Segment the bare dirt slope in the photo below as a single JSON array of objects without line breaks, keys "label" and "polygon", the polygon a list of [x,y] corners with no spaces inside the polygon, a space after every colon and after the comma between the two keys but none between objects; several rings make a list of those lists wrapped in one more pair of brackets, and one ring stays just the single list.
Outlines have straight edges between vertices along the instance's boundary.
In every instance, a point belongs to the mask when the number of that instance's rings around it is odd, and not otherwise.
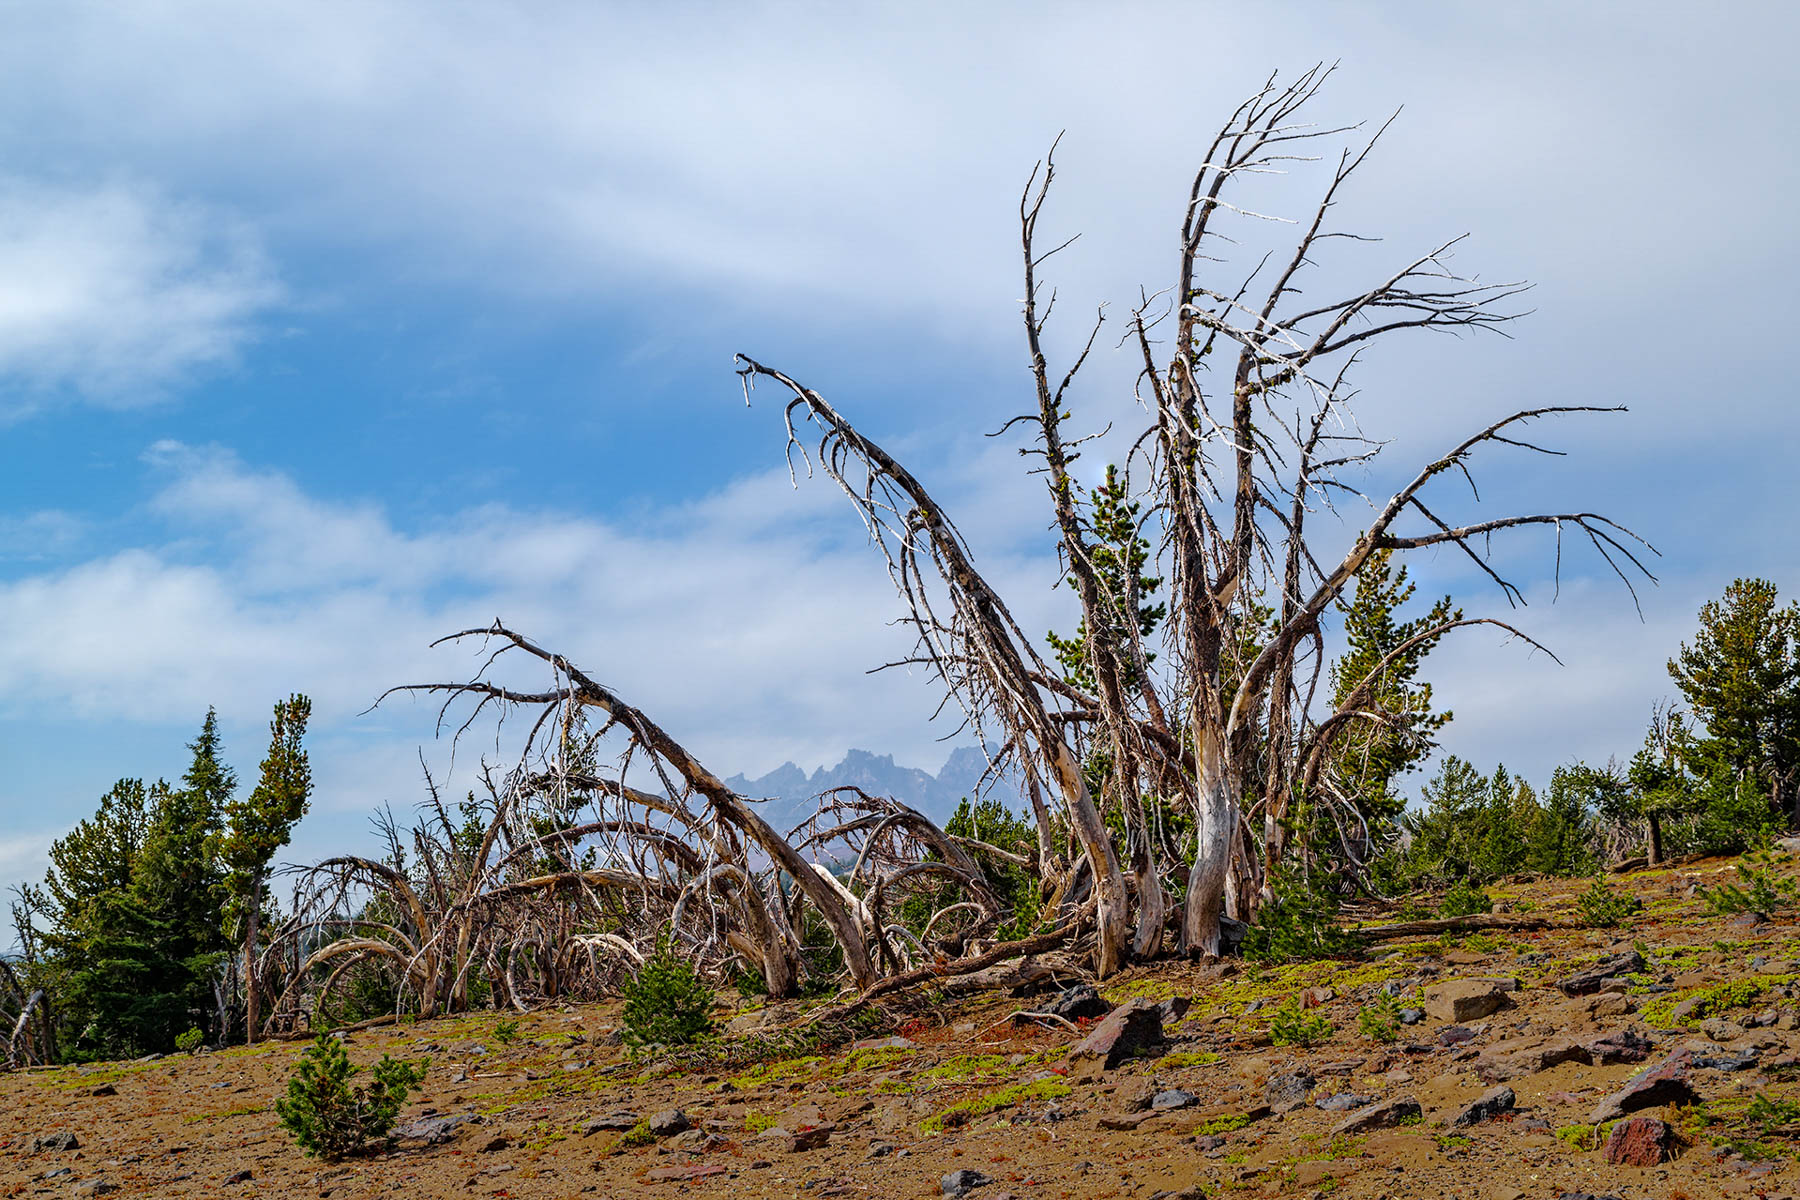
[{"label": "bare dirt slope", "polygon": [[[519,1017],[516,1035],[490,1013],[348,1034],[352,1059],[431,1057],[431,1071],[393,1151],[332,1166],[301,1156],[272,1113],[299,1044],[0,1075],[0,1196],[131,1195],[572,1197],[629,1195],[930,1197],[968,1183],[976,1200],[1043,1197],[1272,1196],[1551,1198],[1568,1193],[1653,1198],[1795,1195],[1800,1091],[1800,931],[1791,912],[1763,922],[1707,916],[1693,886],[1716,881],[1731,864],[1707,862],[1620,879],[1646,907],[1625,929],[1487,933],[1390,943],[1351,960],[1268,968],[1171,966],[1116,979],[1101,989],[1116,1015],[1080,1029],[1008,1020],[1025,1002],[998,992],[963,1000],[935,996],[854,1044],[751,1060],[744,1052],[678,1069],[629,1063],[615,1044],[616,1010],[607,1006],[551,1010]],[[1078,1040],[1140,1011],[1139,1025],[1168,1017],[1161,1042],[1112,1066],[1070,1054]],[[1572,918],[1579,885],[1559,880],[1494,888],[1500,909]],[[1357,1013],[1386,993],[1410,1020],[1389,1043],[1360,1032]],[[785,1006],[737,1016],[736,1028],[790,1033],[805,1014]],[[1643,1072],[1650,1076],[1616,1128],[1603,1103]],[[1316,1045],[1270,1044],[1273,1018],[1282,1031],[1324,1037]],[[1461,1126],[1447,1123],[1482,1096],[1491,1115]],[[1586,969],[1592,977],[1573,997],[1557,984]],[[672,1110],[653,1135],[631,1126]],[[1608,1162],[1612,1151],[1652,1165]]]}]

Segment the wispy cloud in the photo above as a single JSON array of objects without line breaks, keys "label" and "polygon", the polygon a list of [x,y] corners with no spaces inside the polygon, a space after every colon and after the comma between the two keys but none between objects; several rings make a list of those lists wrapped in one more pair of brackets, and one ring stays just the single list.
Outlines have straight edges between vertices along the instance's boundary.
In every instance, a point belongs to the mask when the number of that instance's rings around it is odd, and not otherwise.
[{"label": "wispy cloud", "polygon": [[114,182],[87,188],[0,177],[0,416],[16,415],[60,400],[75,399],[114,407],[156,399],[200,369],[231,362],[252,333],[254,321],[281,294],[249,228],[225,214],[171,201],[150,188]]}]

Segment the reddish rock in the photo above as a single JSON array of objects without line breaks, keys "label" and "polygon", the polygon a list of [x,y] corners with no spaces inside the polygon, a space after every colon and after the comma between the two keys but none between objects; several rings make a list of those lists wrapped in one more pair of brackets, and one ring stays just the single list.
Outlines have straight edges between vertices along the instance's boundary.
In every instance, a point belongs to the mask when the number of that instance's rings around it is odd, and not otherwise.
[{"label": "reddish rock", "polygon": [[1518,1039],[1498,1043],[1483,1053],[1476,1067],[1477,1073],[1485,1080],[1496,1083],[1547,1070],[1562,1063],[1574,1061],[1586,1063],[1592,1060],[1582,1041],[1572,1038],[1559,1038],[1540,1042]]},{"label": "reddish rock", "polygon": [[1141,997],[1113,1010],[1070,1050],[1070,1060],[1096,1060],[1106,1069],[1113,1068],[1162,1041],[1162,1015],[1158,1005]]},{"label": "reddish rock", "polygon": [[1634,1075],[1620,1090],[1602,1100],[1590,1114],[1589,1123],[1596,1125],[1642,1109],[1666,1104],[1691,1103],[1699,1099],[1687,1077],[1693,1058],[1692,1051],[1682,1048],[1661,1062]]},{"label": "reddish rock", "polygon": [[1375,1130],[1392,1128],[1422,1117],[1422,1107],[1413,1097],[1403,1097],[1369,1106],[1353,1113],[1330,1130],[1333,1136],[1362,1134]]},{"label": "reddish rock", "polygon": [[723,1165],[695,1165],[693,1166],[675,1166],[652,1168],[641,1177],[644,1182],[652,1183],[663,1182],[685,1182],[726,1173],[728,1168]]},{"label": "reddish rock", "polygon": [[1642,1167],[1657,1165],[1669,1159],[1674,1139],[1673,1131],[1666,1122],[1652,1117],[1640,1116],[1621,1121],[1614,1127],[1604,1149],[1605,1157],[1609,1163]]}]

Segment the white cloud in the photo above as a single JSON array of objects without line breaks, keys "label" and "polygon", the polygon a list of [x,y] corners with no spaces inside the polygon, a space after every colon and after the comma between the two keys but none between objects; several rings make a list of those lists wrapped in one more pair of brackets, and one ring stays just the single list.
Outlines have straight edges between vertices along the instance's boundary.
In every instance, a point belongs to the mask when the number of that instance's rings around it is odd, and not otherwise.
[{"label": "white cloud", "polygon": [[198,369],[231,362],[251,334],[253,321],[279,294],[253,238],[245,226],[222,214],[168,201],[152,189],[119,183],[83,188],[0,177],[0,414],[16,414],[68,395],[112,406],[154,399]]},{"label": "white cloud", "polygon": [[[322,731],[358,738],[368,726],[394,734],[387,748],[412,772],[410,746],[429,739],[431,705],[401,700],[369,719],[355,717],[392,684],[459,676],[471,667],[468,653],[426,649],[432,638],[504,616],[510,625],[564,651],[658,718],[724,770],[765,770],[786,758],[825,760],[856,744],[934,756],[927,689],[898,675],[869,678],[863,672],[904,650],[905,636],[885,623],[899,610],[878,560],[863,544],[845,504],[819,480],[792,491],[784,470],[748,477],[688,506],[615,520],[484,507],[452,514],[430,529],[402,532],[377,507],[321,501],[279,474],[252,470],[223,450],[159,443],[147,458],[166,478],[152,503],[172,535],[161,547],[137,547],[0,585],[0,604],[13,616],[0,635],[0,674],[10,681],[3,703],[15,716],[41,706],[72,707],[88,718],[152,722],[203,711],[209,703],[242,716],[292,689],[314,695]],[[1048,563],[988,555],[988,567],[1006,578],[1048,577]],[[1022,606],[1035,625],[1059,600]]]},{"label": "white cloud", "polygon": [[[926,723],[936,693],[915,675],[865,672],[908,648],[887,578],[843,500],[821,479],[792,490],[784,470],[746,477],[686,505],[613,519],[484,507],[449,513],[429,529],[401,530],[379,506],[325,501],[220,449],[163,442],[145,455],[159,484],[150,508],[166,522],[169,539],[0,583],[0,677],[10,681],[0,704],[19,728],[49,712],[103,725],[166,729],[171,754],[209,704],[235,722],[234,756],[248,768],[255,760],[259,723],[271,700],[296,689],[314,697],[320,799],[293,852],[295,858],[366,838],[361,817],[383,801],[403,808],[419,799],[418,748],[441,770],[450,747],[432,740],[436,701],[400,697],[365,715],[378,693],[397,683],[464,678],[475,662],[466,650],[427,648],[432,638],[497,617],[574,660],[651,714],[722,773],[764,771],[788,758],[813,767],[860,746],[935,768],[948,727]],[[1450,642],[1428,667],[1442,705],[1456,709],[1448,749],[1543,776],[1556,761],[1631,751],[1649,700],[1665,691],[1655,676],[1707,584],[1688,581],[1652,597],[1652,623],[1639,627],[1623,592],[1582,563],[1570,563],[1560,604],[1538,592],[1516,622],[1564,656],[1565,668],[1477,631]],[[964,521],[982,563],[1029,632],[1071,624],[1067,591],[1051,591],[1055,573],[1033,479],[993,443],[945,456],[939,498]],[[1420,560],[1421,597],[1455,581],[1471,614],[1501,608],[1452,565]],[[94,777],[157,773],[130,745]],[[490,742],[491,729],[460,751],[465,766]],[[92,797],[80,795],[63,817],[72,822]]]}]

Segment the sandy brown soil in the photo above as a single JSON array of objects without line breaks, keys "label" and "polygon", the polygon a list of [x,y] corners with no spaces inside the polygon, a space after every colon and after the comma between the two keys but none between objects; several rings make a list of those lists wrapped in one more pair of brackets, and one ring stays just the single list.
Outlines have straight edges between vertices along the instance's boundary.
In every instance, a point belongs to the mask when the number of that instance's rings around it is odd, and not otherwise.
[{"label": "sandy brown soil", "polygon": [[[1193,998],[1160,1052],[1099,1073],[1066,1057],[1076,1033],[1007,1022],[1021,1001],[1003,994],[925,1004],[884,1035],[904,1040],[728,1067],[706,1065],[669,1074],[627,1062],[612,1041],[617,1012],[609,1006],[555,1009],[522,1016],[516,1039],[503,1045],[496,1027],[507,1015],[489,1013],[348,1034],[352,1059],[431,1057],[429,1078],[404,1117],[471,1116],[440,1145],[406,1137],[390,1152],[329,1167],[300,1154],[271,1111],[301,1046],[288,1042],[215,1053],[0,1075],[0,1196],[128,1195],[569,1197],[651,1195],[938,1197],[945,1174],[968,1168],[993,1179],[969,1194],[979,1200],[1150,1196],[1197,1187],[1207,1196],[1552,1198],[1566,1192],[1648,1198],[1791,1197],[1800,1185],[1789,1128],[1747,1125],[1744,1109],[1757,1094],[1800,1100],[1800,931],[1791,912],[1757,926],[1711,918],[1691,891],[1730,866],[1710,861],[1620,880],[1647,908],[1628,928],[1473,935],[1388,944],[1354,960],[1269,968],[1237,963],[1222,973],[1185,965],[1138,971],[1103,988],[1109,1000]],[[1689,1073],[1701,1105],[1645,1109],[1677,1126],[1685,1141],[1674,1161],[1644,1168],[1609,1164],[1584,1125],[1597,1100],[1685,1044],[1713,1062],[1756,1048],[1755,1064],[1736,1071],[1701,1065]],[[1510,1078],[1517,1105],[1501,1117],[1454,1131],[1441,1122],[1486,1089],[1491,1050],[1632,1029],[1655,1042],[1646,1063],[1564,1064]],[[1385,1045],[1360,1034],[1355,1015],[1386,984],[1407,1004],[1419,989],[1463,976],[1518,980],[1502,1010],[1465,1024],[1470,1040],[1445,1046],[1445,1021],[1428,1017]],[[1651,956],[1623,998],[1565,997],[1553,984],[1586,963],[1635,944]],[[1345,1114],[1316,1104],[1342,1092],[1376,1100],[1416,1097],[1423,1119],[1359,1135],[1331,1136]],[[1327,1042],[1307,1048],[1270,1045],[1269,1013],[1289,997],[1305,996],[1335,1027]],[[587,1129],[617,1111],[646,1117],[672,1107],[686,1112],[695,1130],[633,1147],[619,1131]],[[1520,883],[1493,889],[1501,908],[1571,916],[1576,883]],[[1305,1103],[1284,1115],[1268,1112],[1268,1080],[1303,1068],[1316,1080]],[[1186,1089],[1195,1104],[1144,1118],[1131,1112],[1159,1089]],[[81,1143],[74,1150],[34,1149],[35,1139],[67,1130]],[[828,1124],[823,1146],[796,1149],[794,1136]],[[1702,992],[1715,997],[1710,1014],[1679,1003]],[[799,1015],[780,1008],[760,1018],[779,1028]]]}]

